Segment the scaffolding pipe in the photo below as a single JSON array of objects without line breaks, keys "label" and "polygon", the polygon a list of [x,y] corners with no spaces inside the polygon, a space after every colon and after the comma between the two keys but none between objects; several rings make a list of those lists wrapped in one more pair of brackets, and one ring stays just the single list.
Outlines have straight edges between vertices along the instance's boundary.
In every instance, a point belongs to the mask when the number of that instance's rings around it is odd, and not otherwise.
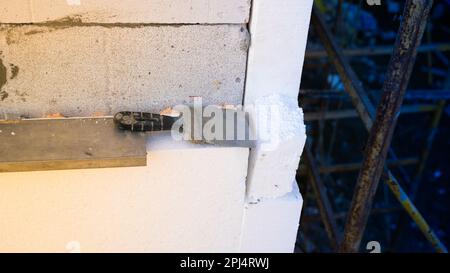
[{"label": "scaffolding pipe", "polygon": [[[323,174],[334,173],[339,173],[356,171],[360,169],[362,165],[362,162],[357,162],[353,163],[348,163],[340,164],[325,166],[320,166],[319,169],[319,173]],[[390,167],[393,167],[411,165],[415,165],[419,163],[420,163],[420,161],[418,157],[412,157],[410,158],[406,158],[395,160],[389,160],[385,163]],[[301,167],[299,171],[300,174],[305,173]]]},{"label": "scaffolding pipe", "polygon": [[[353,163],[347,163],[331,165],[323,166],[319,166],[319,173],[322,174],[341,173],[359,171],[362,165],[362,162],[355,162]],[[405,166],[418,165],[420,161],[419,157],[410,157],[412,158],[395,159],[397,160],[391,159],[386,162],[388,167],[393,168],[401,166]],[[308,167],[302,163],[297,170],[297,175],[304,176],[308,175]]]},{"label": "scaffolding pipe", "polygon": [[[319,11],[313,6],[312,21],[316,33],[324,45],[327,52],[328,56],[333,62],[336,67],[336,69],[339,74],[347,92],[350,96],[357,111],[367,130],[370,131],[372,124],[374,109],[363,89],[361,83],[352,69],[348,62],[344,57],[341,50],[334,40]],[[420,226],[422,217],[418,211],[414,214],[410,214],[411,217],[416,224]],[[415,207],[410,201],[408,197],[402,204],[407,211],[411,207]],[[397,183],[396,188],[401,189],[401,188],[396,179],[392,179],[393,183]],[[387,170],[388,177],[395,178],[389,170]],[[428,239],[428,234],[424,234],[427,239]]]},{"label": "scaffolding pipe", "polygon": [[422,152],[421,159],[421,163],[419,166],[418,171],[412,185],[410,192],[410,198],[414,201],[417,193],[420,188],[420,184],[422,180],[423,174],[429,158],[433,144],[438,132],[440,122],[442,118],[444,110],[446,103],[445,101],[440,101],[436,111],[432,119],[430,131],[426,141],[426,146]]},{"label": "scaffolding pipe", "polygon": [[[309,121],[328,120],[338,119],[355,118],[359,117],[357,111],[350,109],[342,110],[320,112],[306,112],[304,115],[304,121],[309,122]],[[438,108],[438,106],[431,104],[420,104],[418,105],[408,105],[401,108],[400,114],[410,114],[436,111]]]},{"label": "scaffolding pipe", "polygon": [[[377,208],[372,210],[371,212],[371,216],[385,214],[393,213],[397,213],[403,211],[403,207],[391,207],[387,208]],[[303,216],[303,219],[304,223],[317,222],[321,221],[321,216],[319,215],[314,214],[312,215],[307,215]],[[339,212],[334,215],[334,218],[337,220],[345,219],[347,215],[348,212]]]},{"label": "scaffolding pipe", "polygon": [[[435,101],[450,100],[450,90],[408,90],[405,95],[404,99],[408,100]],[[299,93],[306,99],[336,99],[340,100],[346,98],[345,93],[342,91],[333,89],[325,90],[303,89]],[[375,93],[381,92],[378,90],[368,90],[368,92]]]},{"label": "scaffolding pipe", "polygon": [[331,244],[332,249],[336,250],[339,246],[339,233],[336,221],[334,215],[331,203],[327,195],[326,189],[324,184],[320,177],[318,168],[312,153],[309,147],[309,145],[305,145],[304,156],[305,161],[309,168],[310,172],[310,179],[312,188],[316,196],[317,203],[322,220],[327,234]]},{"label": "scaffolding pipe", "polygon": [[[351,252],[358,252],[359,248],[367,223],[373,201],[383,170],[384,165],[398,118],[403,99],[415,62],[418,47],[422,38],[433,0],[408,0],[405,5],[403,20],[400,27],[392,57],[388,67],[387,77],[382,89],[383,93],[381,101],[378,107],[376,117],[370,132],[364,156],[363,165],[359,174],[355,190],[350,209],[345,226],[344,238],[340,247],[339,251],[344,253]],[[435,250],[439,251],[440,247]]]},{"label": "scaffolding pipe", "polygon": [[434,248],[438,253],[448,253],[446,246],[442,243],[423,217],[404,191],[399,185],[394,176],[390,172],[387,174],[383,174],[383,179],[387,184],[391,190],[394,194],[396,198],[401,204],[410,217],[413,219],[421,231]]},{"label": "scaffolding pipe", "polygon": [[372,116],[375,111],[375,109],[365,91],[361,82],[351,67],[348,61],[344,56],[341,49],[333,39],[330,31],[326,25],[322,16],[315,6],[313,6],[312,15],[312,21],[316,35],[320,38],[327,52],[330,59],[333,63],[337,71],[346,90],[350,96],[351,100],[367,129],[372,127]]},{"label": "scaffolding pipe", "polygon": [[[344,56],[352,57],[361,56],[390,55],[393,50],[393,46],[378,46],[376,47],[357,48],[349,49],[344,49],[343,52]],[[446,43],[437,43],[435,44],[429,44],[423,45],[418,48],[418,53],[426,53],[435,51],[444,52],[450,51],[450,44]],[[309,59],[318,58],[322,58],[327,57],[327,52],[324,50],[319,50],[316,49],[312,50],[306,50],[305,58]]]}]

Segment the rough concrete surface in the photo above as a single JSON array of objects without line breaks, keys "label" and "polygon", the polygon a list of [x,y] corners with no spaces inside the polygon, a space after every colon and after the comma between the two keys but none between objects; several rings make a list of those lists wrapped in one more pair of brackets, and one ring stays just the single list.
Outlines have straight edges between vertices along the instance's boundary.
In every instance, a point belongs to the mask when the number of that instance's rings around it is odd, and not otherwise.
[{"label": "rough concrete surface", "polygon": [[66,116],[89,116],[95,113],[111,114],[122,110],[145,111],[159,111],[166,107],[190,101],[190,96],[201,96],[206,104],[242,104],[249,36],[244,25],[186,25],[182,26],[124,25],[93,25],[85,26],[60,23],[36,26],[30,25],[0,25],[0,115],[10,114],[31,117],[41,117],[51,113],[60,113]]},{"label": "rough concrete surface", "polygon": [[10,1],[2,0],[0,3],[0,23],[18,23],[41,22],[56,20],[68,16],[78,15],[82,17],[83,22],[108,23],[124,22],[128,23],[248,23],[250,6],[250,0],[192,0],[188,1],[184,0],[129,0],[125,1],[119,0],[18,0]]}]

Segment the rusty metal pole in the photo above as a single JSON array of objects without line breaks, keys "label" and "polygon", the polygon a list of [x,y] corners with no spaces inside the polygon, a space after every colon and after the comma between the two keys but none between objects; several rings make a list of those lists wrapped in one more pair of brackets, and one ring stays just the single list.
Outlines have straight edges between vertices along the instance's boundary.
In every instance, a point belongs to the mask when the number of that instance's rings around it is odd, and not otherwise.
[{"label": "rusty metal pole", "polygon": [[386,80],[383,86],[383,95],[377,110],[376,118],[372,127],[367,144],[362,167],[358,179],[350,210],[347,218],[343,240],[339,250],[341,252],[358,252],[360,244],[367,222],[370,211],[372,207],[373,200],[383,169],[404,96],[414,66],[418,48],[422,38],[433,0],[406,0],[403,18],[399,31],[391,60],[388,67]]},{"label": "rusty metal pole", "polygon": [[[372,121],[375,117],[375,112],[371,112],[374,107],[366,107],[368,100],[365,92],[347,60],[342,54],[342,50],[337,45],[333,38],[320,13],[315,9],[313,9],[312,18],[312,22],[318,35],[322,42],[330,58],[334,63],[348,93],[351,97],[359,116],[365,125],[366,129],[370,132],[372,125]],[[436,237],[434,233],[429,232],[424,224],[423,219],[419,211],[410,209],[415,207],[409,198],[404,198],[397,193],[400,191],[394,191],[390,184],[397,184],[394,186],[404,192],[398,182],[389,170],[386,170],[386,175],[392,179],[390,181],[384,180],[390,187],[391,191],[396,197],[410,216],[419,227],[422,232],[434,247],[436,242],[440,242],[439,238]],[[435,247],[436,251],[441,252],[445,252],[446,248]],[[391,155],[396,158],[395,154],[391,151]],[[366,119],[369,114],[370,120]],[[438,246],[443,245],[441,242]],[[433,240],[429,240],[431,236]],[[405,175],[405,179],[408,180],[408,179]]]}]

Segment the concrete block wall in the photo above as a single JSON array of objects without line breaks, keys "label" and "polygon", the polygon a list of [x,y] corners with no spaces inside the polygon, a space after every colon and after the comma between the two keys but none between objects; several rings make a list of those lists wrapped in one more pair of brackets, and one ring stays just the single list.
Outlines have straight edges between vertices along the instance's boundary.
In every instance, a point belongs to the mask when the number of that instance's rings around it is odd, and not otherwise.
[{"label": "concrete block wall", "polygon": [[250,3],[246,0],[221,1],[215,0],[163,0],[103,1],[85,0],[74,1],[60,0],[0,1],[0,119],[8,116],[41,117],[54,113],[60,113],[66,116],[90,116],[96,113],[108,115],[125,110],[158,112],[164,108],[188,102],[192,96],[201,96],[206,104],[242,104],[248,47],[250,40],[246,25],[249,15]]},{"label": "concrete block wall", "polygon": [[302,200],[294,181],[295,173],[306,138],[302,111],[296,106],[309,22],[312,0],[228,0],[133,0],[129,1],[85,0],[19,0],[0,2],[0,118],[21,116],[38,117],[57,112],[67,116],[109,115],[119,110],[155,111],[189,101],[191,96],[201,96],[206,104],[241,104],[244,100],[246,106],[273,103],[284,111],[283,131],[279,143],[268,152],[260,148],[262,141],[254,149],[205,147],[184,143],[174,143],[169,136],[149,139],[149,167],[136,168],[0,174],[0,213],[8,216],[0,221],[0,227],[7,231],[6,246],[0,246],[0,251],[76,251],[80,251],[209,252],[293,252]]},{"label": "concrete block wall", "polygon": [[0,1],[0,22],[5,23],[23,23],[30,22],[39,23],[71,18],[75,15],[80,20],[84,22],[95,23],[145,23],[168,24],[194,24],[199,23],[218,24],[243,24],[249,21],[250,0],[193,0],[189,1],[183,0],[132,0],[122,1],[100,0],[16,0],[12,1]]},{"label": "concrete block wall", "polygon": [[249,36],[245,26],[238,25],[196,26],[148,26],[140,27],[118,26],[114,27],[96,26],[68,26],[63,28],[48,26],[27,26],[4,26],[0,31],[0,73],[1,80],[0,119],[2,112],[11,115],[31,117],[42,117],[51,113],[60,113],[66,116],[90,116],[99,112],[105,115],[111,115],[123,110],[160,112],[164,108],[188,102],[191,96],[201,96],[206,104],[242,104]]}]

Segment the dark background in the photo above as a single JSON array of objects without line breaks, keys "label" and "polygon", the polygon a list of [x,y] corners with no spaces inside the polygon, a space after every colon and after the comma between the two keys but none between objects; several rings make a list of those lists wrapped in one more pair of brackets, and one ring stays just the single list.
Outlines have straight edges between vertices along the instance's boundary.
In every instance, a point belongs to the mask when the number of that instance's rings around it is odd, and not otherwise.
[{"label": "dark background", "polygon": [[[450,52],[448,46],[450,42],[450,0],[435,1],[427,28],[421,45],[448,45],[431,51],[419,52],[403,106],[435,106],[436,110],[417,113],[401,114],[392,143],[392,148],[400,159],[417,158],[417,163],[390,167],[402,186],[414,200],[415,204],[437,235],[448,248],[450,241],[450,107],[448,103],[450,88]],[[344,49],[393,46],[403,10],[404,1],[389,0],[381,1],[381,6],[370,6],[364,1],[342,1],[341,7],[338,0],[332,1],[315,1],[316,6],[324,15],[339,45]],[[365,247],[368,241],[379,241],[383,252],[435,252],[432,247],[383,182],[380,182],[373,209],[361,246],[361,251],[366,253]],[[368,135],[360,119],[356,117],[336,120],[318,120],[306,122],[308,137],[312,144],[312,151],[319,166],[361,162]],[[305,61],[299,103],[308,117],[308,113],[323,113],[329,111],[354,109],[334,67],[327,57],[319,58],[306,58]],[[305,202],[299,231],[296,252],[332,252],[331,248],[321,221],[314,194],[308,184],[308,171],[302,160],[297,177]],[[340,232],[343,232],[346,214],[349,208],[359,170],[355,171],[321,174],[335,213]],[[351,64],[363,84],[374,104],[378,104],[390,55],[366,55],[348,57]],[[433,131],[431,125],[438,112],[440,106],[443,111],[427,158],[423,156],[430,135]],[[324,49],[310,26],[307,52]],[[425,168],[422,176],[418,175],[419,164],[424,164]],[[422,98],[414,98],[413,94],[422,94]],[[427,94],[433,95],[433,98],[426,97]]]}]

